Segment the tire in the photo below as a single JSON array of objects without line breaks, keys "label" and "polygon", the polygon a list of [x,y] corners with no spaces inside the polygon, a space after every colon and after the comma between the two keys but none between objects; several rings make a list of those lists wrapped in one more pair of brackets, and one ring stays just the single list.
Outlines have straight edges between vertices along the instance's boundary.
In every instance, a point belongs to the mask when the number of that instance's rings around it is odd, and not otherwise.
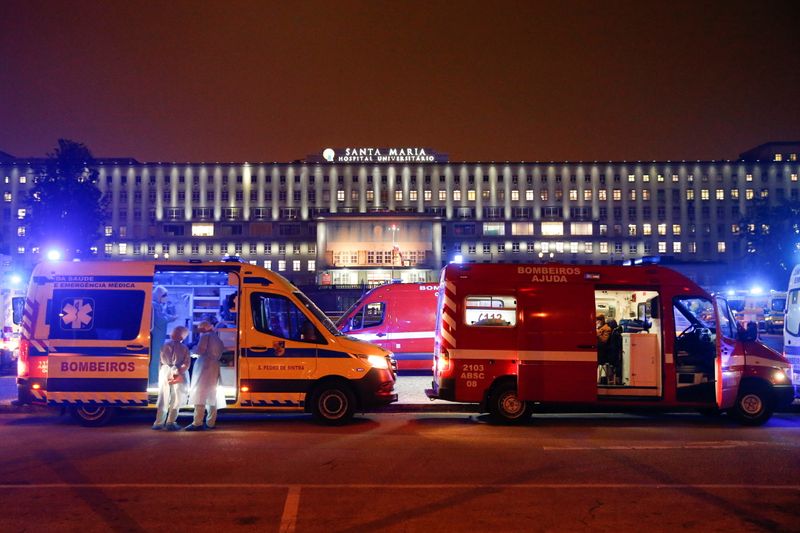
[{"label": "tire", "polygon": [[311,412],[315,421],[322,424],[329,425],[342,425],[352,420],[355,408],[355,396],[347,385],[335,382],[329,382],[322,384],[315,388],[312,394]]},{"label": "tire", "polygon": [[772,390],[768,385],[757,383],[747,383],[742,386],[735,404],[731,412],[739,422],[746,425],[755,426],[764,424],[772,415],[774,406]]},{"label": "tire", "polygon": [[108,424],[115,414],[115,408],[109,406],[85,404],[75,406],[71,407],[70,412],[71,416],[82,425],[86,427],[99,427]]},{"label": "tire", "polygon": [[495,422],[505,424],[520,424],[529,418],[532,412],[530,405],[526,402],[519,400],[516,386],[513,382],[507,381],[495,387],[489,398],[489,411],[492,418]]}]

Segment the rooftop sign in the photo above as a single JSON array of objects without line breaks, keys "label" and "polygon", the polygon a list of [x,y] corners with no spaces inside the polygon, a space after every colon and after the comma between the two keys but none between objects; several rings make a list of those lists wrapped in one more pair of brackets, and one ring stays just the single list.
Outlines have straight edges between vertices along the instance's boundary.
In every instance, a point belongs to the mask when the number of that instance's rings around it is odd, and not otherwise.
[{"label": "rooftop sign", "polygon": [[415,147],[395,147],[391,148],[381,147],[349,147],[345,148],[325,148],[322,153],[308,156],[308,162],[325,163],[425,163],[448,162],[448,155],[437,152],[429,148]]}]

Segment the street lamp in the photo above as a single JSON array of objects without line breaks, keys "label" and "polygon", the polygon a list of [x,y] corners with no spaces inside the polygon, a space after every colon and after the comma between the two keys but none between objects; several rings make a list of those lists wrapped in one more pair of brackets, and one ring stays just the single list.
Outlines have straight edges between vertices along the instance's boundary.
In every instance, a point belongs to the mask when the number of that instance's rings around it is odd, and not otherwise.
[{"label": "street lamp", "polygon": [[395,251],[396,247],[396,235],[399,230],[399,226],[395,224],[391,224],[388,229],[392,235],[392,240],[391,263],[391,281],[395,280],[394,279]]}]

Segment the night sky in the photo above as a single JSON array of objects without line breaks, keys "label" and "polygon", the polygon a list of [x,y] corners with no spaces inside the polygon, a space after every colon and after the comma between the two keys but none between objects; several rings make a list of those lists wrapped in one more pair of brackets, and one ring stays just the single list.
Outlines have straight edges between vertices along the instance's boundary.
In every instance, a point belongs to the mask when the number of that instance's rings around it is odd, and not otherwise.
[{"label": "night sky", "polygon": [[450,154],[451,161],[732,159],[747,148],[772,140],[800,140],[800,2],[731,1],[709,2],[533,2],[346,2],[4,1],[0,1],[0,150],[18,156],[44,156],[61,136],[83,142],[99,157],[133,157],[143,161],[291,161],[333,146],[427,146]]}]

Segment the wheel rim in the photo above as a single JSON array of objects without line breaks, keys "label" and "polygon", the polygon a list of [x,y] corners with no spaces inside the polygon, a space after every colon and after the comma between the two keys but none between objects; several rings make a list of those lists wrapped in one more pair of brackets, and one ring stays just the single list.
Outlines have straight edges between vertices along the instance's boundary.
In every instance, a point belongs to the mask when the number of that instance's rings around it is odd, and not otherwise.
[{"label": "wheel rim", "polygon": [[743,396],[740,400],[740,406],[744,414],[751,417],[759,415],[763,408],[763,402],[759,395],[750,393]]},{"label": "wheel rim", "polygon": [[345,394],[337,390],[330,391],[327,391],[321,395],[319,402],[320,413],[327,419],[337,419],[342,417],[346,413],[348,406],[348,400]]},{"label": "wheel rim", "polygon": [[509,391],[502,395],[498,404],[501,411],[506,417],[511,419],[518,418],[523,414],[525,406],[524,402],[519,399],[514,392]]},{"label": "wheel rim", "polygon": [[82,406],[78,408],[79,415],[84,419],[94,421],[100,419],[105,415],[106,409],[107,408],[99,406],[95,407],[88,407]]}]

